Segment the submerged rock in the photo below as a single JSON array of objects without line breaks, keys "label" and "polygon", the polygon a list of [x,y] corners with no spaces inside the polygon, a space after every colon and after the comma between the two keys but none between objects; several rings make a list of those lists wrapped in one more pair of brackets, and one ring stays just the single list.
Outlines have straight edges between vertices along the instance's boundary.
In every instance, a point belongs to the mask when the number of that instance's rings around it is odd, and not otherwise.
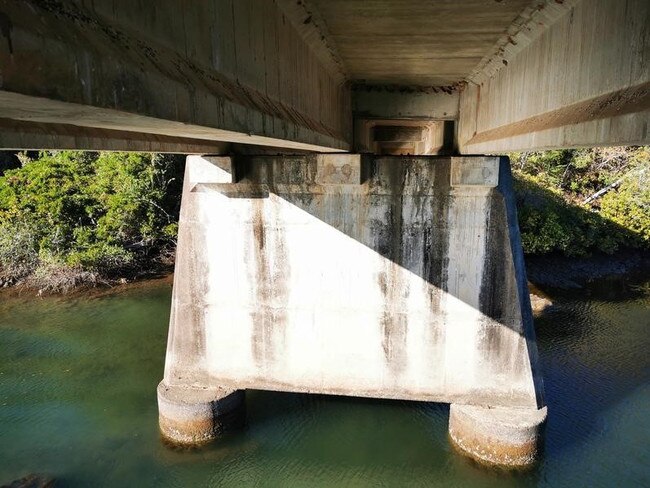
[{"label": "submerged rock", "polygon": [[52,478],[44,476],[34,474],[30,474],[18,480],[16,480],[8,484],[3,484],[0,488],[55,488],[55,480]]},{"label": "submerged rock", "polygon": [[547,309],[553,305],[552,301],[546,297],[538,295],[531,293],[530,296],[532,311],[534,316],[540,315]]},{"label": "submerged rock", "polygon": [[549,296],[537,288],[534,284],[529,282],[528,285],[530,295],[530,299],[532,311],[534,316],[539,316],[545,311],[553,305],[553,303]]}]

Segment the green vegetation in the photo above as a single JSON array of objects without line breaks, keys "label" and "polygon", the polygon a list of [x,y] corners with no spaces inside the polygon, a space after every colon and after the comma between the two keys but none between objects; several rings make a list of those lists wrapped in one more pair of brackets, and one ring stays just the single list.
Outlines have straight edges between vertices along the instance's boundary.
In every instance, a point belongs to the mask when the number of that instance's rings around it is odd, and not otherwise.
[{"label": "green vegetation", "polygon": [[[183,157],[128,153],[93,153],[58,151],[22,154],[0,153],[0,285],[21,282],[45,291],[64,291],[80,284],[90,284],[136,277],[169,265],[173,261],[181,188]],[[650,147],[567,150],[511,154],[524,251],[529,254],[562,253],[569,256],[585,256],[597,251],[610,253],[623,248],[650,248]]]},{"label": "green vegetation", "polygon": [[66,290],[79,284],[112,280],[139,274],[144,270],[159,267],[173,251],[176,236],[182,165],[174,156],[130,153],[90,153],[62,151],[38,153],[33,159],[21,154],[22,167],[5,171],[0,178],[0,281],[12,283],[22,280],[43,290]]},{"label": "green vegetation", "polygon": [[558,251],[569,256],[585,256],[597,251],[611,253],[623,248],[650,248],[650,147],[602,148],[521,153],[510,154],[515,180],[520,227],[524,249],[527,254],[542,254]]}]

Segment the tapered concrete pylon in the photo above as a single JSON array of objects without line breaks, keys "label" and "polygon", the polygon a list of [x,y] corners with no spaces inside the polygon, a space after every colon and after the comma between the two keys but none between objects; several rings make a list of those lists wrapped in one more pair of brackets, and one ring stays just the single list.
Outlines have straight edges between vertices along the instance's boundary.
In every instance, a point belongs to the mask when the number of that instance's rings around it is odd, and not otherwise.
[{"label": "tapered concrete pylon", "polygon": [[[192,164],[192,158],[188,158],[184,179],[179,228],[170,325],[164,379],[157,387],[160,432],[167,442],[177,445],[199,445],[214,440],[227,431],[243,425],[245,416],[244,391],[223,387],[209,380],[204,365],[206,350],[205,338],[206,328],[203,315],[205,308],[201,295],[204,290],[205,276],[196,266],[196,253],[202,253],[204,242],[200,241],[202,229],[194,224],[195,220],[192,189],[198,181],[212,183],[230,182],[230,158],[213,158],[210,164]],[[223,171],[218,165],[225,165]]]},{"label": "tapered concrete pylon", "polygon": [[[450,433],[453,442],[467,455],[492,451],[481,460],[504,465],[521,465],[535,459],[537,434],[544,417],[533,413],[544,408],[542,382],[537,367],[537,353],[508,160],[496,157],[367,157],[351,154],[249,157],[233,160],[221,157],[188,157],[181,211],[165,377],[158,391],[162,434],[184,443],[214,438],[227,414],[244,399],[240,389],[259,389],[452,403]],[[521,422],[512,423],[496,411],[521,413]]]}]

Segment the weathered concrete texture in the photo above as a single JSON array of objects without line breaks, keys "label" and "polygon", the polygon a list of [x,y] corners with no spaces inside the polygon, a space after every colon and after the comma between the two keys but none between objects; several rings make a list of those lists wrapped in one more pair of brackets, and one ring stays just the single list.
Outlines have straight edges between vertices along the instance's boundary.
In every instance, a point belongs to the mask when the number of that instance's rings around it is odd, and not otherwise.
[{"label": "weathered concrete texture", "polygon": [[453,146],[453,134],[450,142],[446,141],[445,133],[446,127],[444,121],[392,119],[363,119],[357,118],[354,123],[355,131],[355,148],[358,152],[382,155],[436,155],[444,148],[445,144]]},{"label": "weathered concrete texture", "polygon": [[620,145],[647,144],[650,139],[650,65],[647,54],[650,50],[647,26],[650,22],[650,3],[646,0],[567,0],[563,2],[542,3],[538,8],[528,9],[494,55],[480,64],[481,70],[474,72],[468,79],[469,84],[461,94],[459,140],[462,153],[490,153],[522,150],[599,145]]},{"label": "weathered concrete texture", "polygon": [[230,144],[225,142],[166,136],[156,134],[82,127],[68,124],[42,123],[29,122],[0,118],[0,148],[19,150],[42,149],[62,149],[118,151],[135,151],[165,153],[198,154],[221,154],[228,151]]},{"label": "weathered concrete texture", "polygon": [[161,0],[154,4],[129,0],[0,0],[0,118],[18,122],[23,130],[0,127],[0,147],[39,147],[96,149],[172,150],[185,144],[189,151],[213,152],[214,141],[318,152],[367,151],[389,154],[435,154],[449,133],[434,130],[427,144],[399,141],[377,150],[367,136],[367,127],[387,120],[427,122],[457,121],[457,138],[443,153],[485,154],[519,150],[597,145],[648,144],[650,116],[650,67],[648,63],[650,7],[648,0],[465,0],[461,2],[446,0],[205,0],[188,3],[181,0]]},{"label": "weathered concrete texture", "polygon": [[459,111],[459,90],[432,87],[428,88],[416,87],[389,86],[355,85],[352,92],[352,108],[356,118],[384,119],[450,120],[458,119]]},{"label": "weathered concrete texture", "polygon": [[44,124],[61,124],[205,140],[216,140],[312,150],[347,149],[351,140],[350,91],[338,73],[326,67],[272,1],[240,0],[217,0],[192,2],[191,6],[180,0],[161,0],[155,4],[125,0],[38,0],[20,1],[0,0],[0,117]]},{"label": "weathered concrete texture", "polygon": [[534,333],[512,198],[507,160],[498,158],[380,157],[310,155],[286,157],[244,157],[232,164],[228,158],[189,158],[181,214],[165,379],[167,385],[217,386],[232,389],[247,388],[535,408],[543,405],[541,379],[537,371]]},{"label": "weathered concrete texture", "polygon": [[158,385],[157,392],[159,412],[159,425],[162,436],[167,441],[176,445],[186,445],[190,446],[203,444],[212,441],[227,431],[242,426],[245,418],[244,403],[245,392],[240,390],[236,391],[211,387],[195,388],[187,386],[169,386],[163,381]]},{"label": "weathered concrete texture", "polygon": [[539,409],[531,408],[495,407],[490,408],[452,404],[450,410],[449,433],[452,443],[464,454],[481,463],[506,467],[524,467],[533,464],[538,458],[541,433],[547,414],[547,407]]},{"label": "weathered concrete texture", "polygon": [[481,0],[450,1],[446,0],[302,0],[309,8],[310,12],[317,11],[328,29],[328,40],[333,41],[351,79],[379,83],[394,83],[424,85],[445,85],[459,81],[465,77],[487,53],[524,7],[530,4],[530,0],[511,0],[500,2]]}]

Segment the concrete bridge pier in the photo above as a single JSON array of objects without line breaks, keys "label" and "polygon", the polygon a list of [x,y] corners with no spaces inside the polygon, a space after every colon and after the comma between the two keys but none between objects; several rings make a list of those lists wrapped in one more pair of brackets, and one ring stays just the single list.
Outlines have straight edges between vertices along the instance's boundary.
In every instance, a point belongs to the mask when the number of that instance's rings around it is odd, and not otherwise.
[{"label": "concrete bridge pier", "polygon": [[525,467],[534,463],[539,457],[541,430],[545,423],[547,414],[547,408],[490,407],[452,404],[450,408],[449,429],[449,437],[453,446],[463,454],[483,464],[510,467]]},{"label": "concrete bridge pier", "polygon": [[161,432],[174,443],[193,444],[209,441],[240,420],[245,388],[451,403],[450,439],[461,452],[480,461],[505,466],[529,465],[537,456],[539,429],[546,416],[529,300],[507,158],[476,156],[361,156],[357,154],[312,154],[289,156],[188,157],[184,183],[165,375],[158,389]]},{"label": "concrete bridge pier", "polygon": [[161,434],[166,441],[175,445],[197,446],[212,441],[227,431],[242,426],[245,419],[245,392],[241,390],[229,390],[216,387],[189,385],[176,385],[170,386],[163,380],[158,386],[157,391],[159,410],[159,423]]},{"label": "concrete bridge pier", "polygon": [[164,440],[174,445],[195,446],[213,441],[227,431],[242,426],[245,420],[245,391],[223,387],[209,378],[204,364],[206,352],[206,333],[209,329],[204,316],[207,308],[203,295],[207,288],[205,271],[197,266],[208,242],[200,240],[206,230],[197,225],[193,191],[197,183],[227,183],[232,181],[230,158],[212,158],[208,159],[191,156],[187,160],[182,197],[171,317],[164,379],[159,384],[157,390],[160,432]]}]

